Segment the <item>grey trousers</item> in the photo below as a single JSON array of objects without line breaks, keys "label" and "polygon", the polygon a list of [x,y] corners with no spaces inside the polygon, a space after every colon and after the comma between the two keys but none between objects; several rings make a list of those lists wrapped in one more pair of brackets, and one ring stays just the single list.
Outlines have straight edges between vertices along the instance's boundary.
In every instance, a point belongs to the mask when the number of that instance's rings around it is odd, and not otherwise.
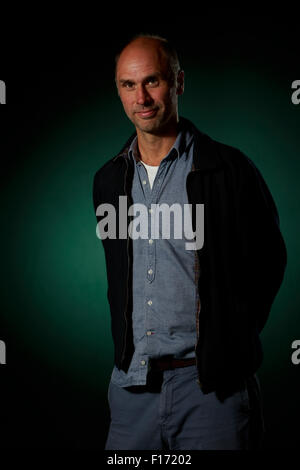
[{"label": "grey trousers", "polygon": [[146,385],[123,388],[110,380],[108,391],[108,396],[111,418],[105,449],[113,450],[241,450],[261,449],[264,432],[264,425],[262,409],[262,402],[259,382],[256,374],[233,390],[204,394],[197,382],[198,376],[196,366],[192,366],[159,372],[154,372],[149,377]]}]

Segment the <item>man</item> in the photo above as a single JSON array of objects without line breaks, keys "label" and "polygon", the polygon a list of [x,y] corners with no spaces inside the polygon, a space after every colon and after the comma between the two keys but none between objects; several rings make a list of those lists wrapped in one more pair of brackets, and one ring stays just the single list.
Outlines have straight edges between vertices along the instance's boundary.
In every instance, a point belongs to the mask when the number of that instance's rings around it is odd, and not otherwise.
[{"label": "man", "polygon": [[[141,34],[124,47],[116,61],[116,85],[125,112],[137,130],[117,156],[107,162],[94,177],[93,196],[99,231],[105,251],[112,332],[115,350],[115,363],[108,390],[111,421],[105,449],[175,449],[256,449],[261,445],[264,428],[260,387],[256,373],[262,361],[262,350],[259,335],[265,324],[273,301],[282,281],[286,262],[285,245],[280,232],[277,211],[271,195],[261,175],[252,162],[239,150],[216,141],[200,131],[189,121],[178,116],[178,96],[184,92],[184,73],[180,68],[176,52],[166,39]],[[158,214],[162,205],[170,209],[174,203],[180,208],[189,207],[193,232],[198,234],[200,208],[204,207],[203,229],[204,243],[195,242],[194,249],[187,242],[186,231],[181,238],[174,235],[180,219],[175,215],[167,219],[171,236],[163,238],[160,228]],[[140,232],[147,226],[147,236],[136,237],[138,230],[133,218],[139,212],[145,214],[139,220]],[[116,216],[114,222],[107,216],[112,207]]]}]

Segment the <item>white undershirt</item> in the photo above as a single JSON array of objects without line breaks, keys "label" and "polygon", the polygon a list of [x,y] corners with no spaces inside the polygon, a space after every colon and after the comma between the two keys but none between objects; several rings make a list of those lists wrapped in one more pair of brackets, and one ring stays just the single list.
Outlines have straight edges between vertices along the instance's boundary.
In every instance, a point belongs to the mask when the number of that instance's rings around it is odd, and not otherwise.
[{"label": "white undershirt", "polygon": [[143,162],[141,162],[145,167],[147,171],[150,185],[150,186],[152,190],[153,183],[158,170],[159,166],[152,166],[148,165]]}]

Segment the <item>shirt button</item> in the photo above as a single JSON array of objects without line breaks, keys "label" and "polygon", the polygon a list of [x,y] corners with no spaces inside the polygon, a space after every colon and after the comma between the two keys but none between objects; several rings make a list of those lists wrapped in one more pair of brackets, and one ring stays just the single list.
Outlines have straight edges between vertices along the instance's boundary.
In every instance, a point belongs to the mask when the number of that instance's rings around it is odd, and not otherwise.
[{"label": "shirt button", "polygon": [[153,214],[151,213],[153,213],[153,209],[150,208],[149,211],[149,213]]},{"label": "shirt button", "polygon": [[150,307],[152,304],[152,300],[150,300],[147,302]]},{"label": "shirt button", "polygon": [[148,275],[149,273],[151,275],[153,272],[152,268],[151,270],[150,268],[148,271]]},{"label": "shirt button", "polygon": [[153,240],[151,239],[149,239],[149,243],[150,245],[153,244]]},{"label": "shirt button", "polygon": [[141,365],[143,365],[143,367],[146,363],[146,361],[145,360],[141,360]]},{"label": "shirt button", "polygon": [[149,336],[153,334],[152,333],[151,331],[147,331],[147,333],[145,333]]},{"label": "shirt button", "polygon": [[146,185],[146,180],[143,180],[143,185]]}]

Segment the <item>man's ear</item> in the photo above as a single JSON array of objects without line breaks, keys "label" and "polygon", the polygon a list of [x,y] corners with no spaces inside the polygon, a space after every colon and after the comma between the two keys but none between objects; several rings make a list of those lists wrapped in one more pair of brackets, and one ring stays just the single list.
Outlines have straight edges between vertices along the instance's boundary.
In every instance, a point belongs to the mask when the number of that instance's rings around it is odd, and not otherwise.
[{"label": "man's ear", "polygon": [[177,79],[177,87],[176,91],[177,95],[182,95],[184,91],[184,72],[185,71],[181,70],[178,72]]}]

